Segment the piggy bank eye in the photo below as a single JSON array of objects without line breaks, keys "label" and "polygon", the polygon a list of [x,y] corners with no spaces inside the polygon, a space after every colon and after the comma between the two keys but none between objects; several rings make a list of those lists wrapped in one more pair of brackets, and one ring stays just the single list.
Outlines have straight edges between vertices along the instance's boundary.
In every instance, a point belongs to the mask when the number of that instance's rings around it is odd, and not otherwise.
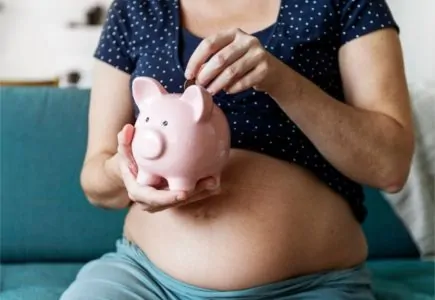
[{"label": "piggy bank eye", "polygon": [[166,127],[168,125],[168,121],[164,121],[163,120],[162,125]]},{"label": "piggy bank eye", "polygon": [[149,119],[151,118],[147,117],[145,118],[145,122],[149,122]]}]

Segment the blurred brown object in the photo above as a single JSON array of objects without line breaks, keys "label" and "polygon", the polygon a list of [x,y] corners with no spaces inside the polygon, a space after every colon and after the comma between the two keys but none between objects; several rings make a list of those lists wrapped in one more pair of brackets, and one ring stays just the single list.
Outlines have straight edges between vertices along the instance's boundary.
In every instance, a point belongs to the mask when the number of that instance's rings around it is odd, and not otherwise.
[{"label": "blurred brown object", "polygon": [[85,19],[84,17],[84,22],[73,21],[68,23],[69,28],[74,28],[88,26],[99,26],[103,24],[106,16],[106,12],[103,6],[99,5],[97,5],[90,7],[86,12]]},{"label": "blurred brown object", "polygon": [[59,85],[59,78],[53,78],[55,79],[47,80],[4,80],[0,79],[0,86],[25,86],[44,87],[42,86],[51,87],[58,87]]},{"label": "blurred brown object", "polygon": [[79,72],[77,71],[72,71],[68,73],[66,77],[68,83],[73,85],[77,85],[79,82],[81,78],[81,76]]},{"label": "blurred brown object", "polygon": [[86,24],[94,26],[95,25],[99,25],[103,24],[105,15],[105,11],[103,7],[98,5],[96,6],[94,6],[89,9],[86,14]]}]

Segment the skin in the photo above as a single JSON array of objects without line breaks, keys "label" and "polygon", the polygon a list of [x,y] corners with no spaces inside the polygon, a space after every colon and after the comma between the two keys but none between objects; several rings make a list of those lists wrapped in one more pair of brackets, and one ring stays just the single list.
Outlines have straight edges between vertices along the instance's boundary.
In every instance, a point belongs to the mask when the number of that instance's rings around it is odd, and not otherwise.
[{"label": "skin", "polygon": [[[218,193],[220,189],[212,180],[208,179],[199,182],[196,191],[189,195],[183,192],[174,192],[166,190],[162,186],[152,187],[139,186],[134,179],[137,174],[137,166],[131,155],[131,141],[134,133],[132,109],[133,109],[128,89],[129,79],[128,75],[113,68],[97,60],[94,73],[95,81],[91,93],[91,100],[88,119],[90,125],[88,134],[87,149],[81,175],[81,184],[90,202],[96,206],[111,209],[120,209],[131,205],[133,201],[139,203],[143,209],[152,212],[160,211],[169,207],[199,200]],[[111,90],[111,83],[119,86]],[[104,123],[104,117],[108,117],[110,121]]]},{"label": "skin", "polygon": [[[213,95],[223,89],[230,94],[237,93],[252,87],[257,90],[266,92],[271,95],[292,120],[296,123],[326,158],[341,172],[358,182],[391,192],[398,192],[406,181],[413,149],[413,132],[408,93],[403,69],[402,54],[396,32],[390,29],[377,32],[346,45],[340,51],[340,70],[343,75],[346,103],[336,101],[311,82],[292,70],[264,49],[258,40],[239,29],[219,33],[204,40],[193,54],[186,69],[186,77],[190,79],[196,77],[199,84],[206,86]],[[362,81],[361,67],[369,77]],[[274,78],[288,78],[288,80],[274,80]],[[210,58],[200,72],[201,66]],[[392,58],[386,60],[387,55]]]},{"label": "skin", "polygon": [[[221,187],[208,179],[199,183],[193,194],[167,191],[164,186],[140,187],[134,181],[138,169],[131,155],[131,139],[133,135],[133,108],[128,88],[130,76],[102,62],[96,62],[89,115],[88,147],[81,175],[82,187],[90,202],[99,207],[115,209],[131,206],[124,228],[125,236],[136,243],[156,265],[176,278],[199,286],[224,290],[243,288],[322,270],[347,268],[363,262],[367,254],[366,243],[361,229],[343,199],[301,167],[248,151],[232,150],[229,164],[223,174]],[[336,168],[357,181],[391,192],[401,189],[406,179],[412,155],[413,141],[409,102],[398,35],[391,30],[381,30],[350,42],[340,49],[339,58],[346,98],[346,103],[340,103],[265,51],[257,40],[248,34],[268,26],[276,19],[279,1],[246,0],[232,1],[191,0],[181,1],[183,25],[193,33],[206,38],[192,55],[186,70],[186,78],[194,78],[213,93],[223,89],[231,94],[251,87],[268,93],[313,142],[322,153]],[[226,8],[231,4],[233,8],[230,14]],[[288,80],[275,81],[274,77]]]}]

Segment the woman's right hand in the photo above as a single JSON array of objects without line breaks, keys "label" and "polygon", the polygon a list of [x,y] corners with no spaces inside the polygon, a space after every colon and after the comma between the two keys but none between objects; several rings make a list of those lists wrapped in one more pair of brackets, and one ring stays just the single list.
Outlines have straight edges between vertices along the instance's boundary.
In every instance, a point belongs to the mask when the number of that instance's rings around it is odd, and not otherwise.
[{"label": "woman's right hand", "polygon": [[141,206],[143,210],[150,212],[156,212],[164,210],[168,208],[179,206],[198,201],[220,193],[220,187],[216,185],[214,178],[207,178],[198,182],[195,191],[188,194],[183,191],[171,191],[161,186],[142,186],[137,183],[136,178],[138,171],[138,167],[132,155],[131,144],[134,134],[134,128],[131,124],[127,124],[118,134],[118,157],[120,174],[121,178],[124,183],[130,199]]}]

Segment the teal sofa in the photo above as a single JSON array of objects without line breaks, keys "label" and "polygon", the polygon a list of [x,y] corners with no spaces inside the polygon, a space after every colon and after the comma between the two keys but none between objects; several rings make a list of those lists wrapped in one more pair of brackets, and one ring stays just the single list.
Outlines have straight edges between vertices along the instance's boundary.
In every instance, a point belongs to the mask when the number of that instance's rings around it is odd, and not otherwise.
[{"label": "teal sofa", "polygon": [[[79,182],[79,175],[87,140],[87,114],[89,102],[89,91],[73,89],[5,87],[0,89],[1,183],[0,216],[0,254],[1,258],[0,300],[46,300],[57,299],[74,278],[77,272],[84,263],[114,249],[114,242],[121,234],[125,211],[113,211],[96,208],[90,205],[84,197]],[[369,242],[370,254],[368,265],[374,277],[374,288],[378,299],[428,300],[434,298],[434,262],[421,262],[416,248],[405,228],[378,191],[366,187],[368,218],[363,225]]]}]

